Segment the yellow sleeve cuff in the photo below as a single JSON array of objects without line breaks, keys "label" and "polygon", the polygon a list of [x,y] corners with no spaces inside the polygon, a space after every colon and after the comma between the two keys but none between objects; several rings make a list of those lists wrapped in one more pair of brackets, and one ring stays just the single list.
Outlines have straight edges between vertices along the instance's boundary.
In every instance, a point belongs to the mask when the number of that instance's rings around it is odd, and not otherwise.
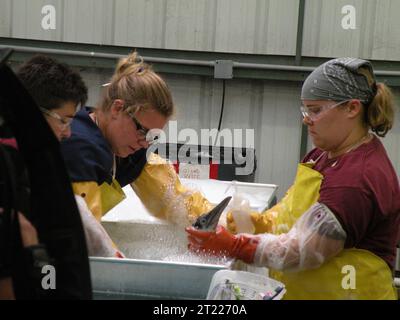
[{"label": "yellow sleeve cuff", "polygon": [[208,211],[213,207],[205,197],[201,193],[189,189],[182,185],[172,165],[166,162],[166,160],[155,154],[151,154],[147,164],[145,166],[140,175],[131,185],[134,190],[145,206],[151,214],[159,218],[167,220],[177,224],[186,225],[191,224],[200,215]]},{"label": "yellow sleeve cuff", "polygon": [[98,221],[100,221],[102,216],[102,209],[101,192],[100,188],[96,182],[76,182],[72,184],[74,194],[81,196],[85,201],[89,209]]}]

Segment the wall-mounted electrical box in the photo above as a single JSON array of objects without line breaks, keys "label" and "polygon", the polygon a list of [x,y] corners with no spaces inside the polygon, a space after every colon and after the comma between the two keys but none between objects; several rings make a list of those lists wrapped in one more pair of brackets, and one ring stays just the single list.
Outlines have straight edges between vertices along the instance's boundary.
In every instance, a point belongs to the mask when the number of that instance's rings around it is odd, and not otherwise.
[{"label": "wall-mounted electrical box", "polygon": [[233,77],[233,61],[231,60],[217,60],[215,61],[214,72],[214,78],[219,79],[232,79]]}]

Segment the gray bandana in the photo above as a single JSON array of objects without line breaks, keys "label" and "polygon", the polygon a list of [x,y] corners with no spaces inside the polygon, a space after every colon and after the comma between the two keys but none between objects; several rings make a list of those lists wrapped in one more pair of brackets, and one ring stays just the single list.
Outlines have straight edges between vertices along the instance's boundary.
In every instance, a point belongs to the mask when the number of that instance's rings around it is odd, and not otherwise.
[{"label": "gray bandana", "polygon": [[368,61],[356,58],[337,58],[329,61],[316,68],[307,78],[303,84],[301,96],[301,100],[323,100],[342,101],[352,99],[358,99],[364,104],[369,105],[376,94],[376,82],[371,88],[368,84],[367,78],[363,75],[356,72],[360,67],[364,67],[368,68],[373,76],[372,64]]}]

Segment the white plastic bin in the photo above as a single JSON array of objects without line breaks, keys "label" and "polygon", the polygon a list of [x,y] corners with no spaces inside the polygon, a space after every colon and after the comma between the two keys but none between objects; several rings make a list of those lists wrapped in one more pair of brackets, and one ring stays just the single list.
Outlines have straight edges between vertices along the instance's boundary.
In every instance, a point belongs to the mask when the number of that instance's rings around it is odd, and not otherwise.
[{"label": "white plastic bin", "polygon": [[220,270],[215,273],[212,279],[209,290],[207,295],[207,299],[212,300],[281,300],[286,291],[283,283],[262,275],[243,271]]}]

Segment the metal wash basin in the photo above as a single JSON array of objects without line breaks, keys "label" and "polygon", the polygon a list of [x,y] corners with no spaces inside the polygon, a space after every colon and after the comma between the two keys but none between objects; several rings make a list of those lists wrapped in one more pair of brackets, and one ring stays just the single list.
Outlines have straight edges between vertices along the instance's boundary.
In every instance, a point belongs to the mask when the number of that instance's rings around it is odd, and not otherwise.
[{"label": "metal wash basin", "polygon": [[[119,249],[126,255],[128,259],[100,258],[94,257],[90,258],[92,280],[95,299],[205,299],[213,276],[218,270],[231,268],[233,261],[224,259],[206,258],[191,254],[187,250],[187,238],[183,227],[178,227],[152,217],[129,186],[124,188],[127,198],[107,214],[101,222]],[[254,197],[254,208],[265,207],[270,205],[277,187],[273,185],[268,185],[240,183],[239,187]],[[217,203],[225,197],[229,183],[217,181],[195,181],[183,181],[203,192],[212,203]]]},{"label": "metal wash basin", "polygon": [[171,225],[156,223],[102,222],[106,229],[117,245],[126,255],[129,259],[100,258],[90,257],[92,277],[94,289],[94,297],[100,299],[205,299],[212,277],[216,271],[230,267],[231,261],[222,259],[202,258],[188,253],[186,248],[187,240],[183,230]]},{"label": "metal wash basin", "polygon": [[128,259],[123,261],[117,261],[116,259],[98,258],[90,258],[91,262],[92,279],[95,285],[93,293],[95,299],[205,299],[214,272],[225,268],[215,265],[192,264],[165,262],[157,261]]}]

